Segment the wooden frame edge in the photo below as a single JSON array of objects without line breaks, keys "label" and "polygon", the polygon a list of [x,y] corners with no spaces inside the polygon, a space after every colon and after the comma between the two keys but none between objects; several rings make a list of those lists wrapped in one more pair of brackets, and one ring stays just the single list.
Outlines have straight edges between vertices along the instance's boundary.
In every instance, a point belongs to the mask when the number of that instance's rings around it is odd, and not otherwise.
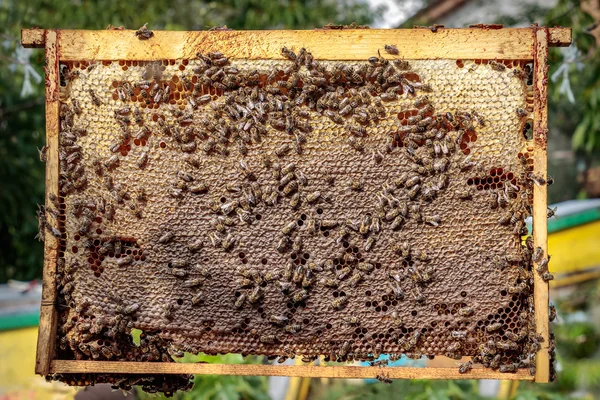
[{"label": "wooden frame edge", "polygon": [[[534,31],[536,46],[534,62],[535,69],[534,82],[535,87],[533,128],[534,160],[534,172],[546,179],[547,175],[547,138],[548,132],[547,103],[548,57],[549,31],[546,27]],[[548,351],[549,345],[549,317],[548,313],[549,299],[549,286],[536,271],[533,271],[534,283],[534,315],[537,333],[544,339],[536,356],[536,367],[535,382],[549,383],[550,364]],[[548,256],[547,241],[547,186],[533,184],[533,238],[534,248],[542,248],[545,260]],[[534,263],[534,269],[538,268],[538,263]]]},{"label": "wooden frame edge", "polygon": [[521,369],[514,373],[503,373],[482,368],[474,368],[466,374],[460,374],[457,368],[382,367],[340,366],[288,365],[219,364],[197,363],[174,363],[114,362],[81,361],[67,360],[54,360],[51,365],[51,373],[97,373],[120,374],[204,374],[258,376],[293,376],[315,378],[335,378],[358,379],[375,378],[379,375],[383,375],[392,379],[492,379],[515,380],[534,380],[527,370]]},{"label": "wooden frame edge", "polygon": [[21,43],[24,48],[44,48],[45,44],[45,38],[46,30],[37,28],[33,28],[31,29],[21,29]]},{"label": "wooden frame edge", "polygon": [[[493,30],[478,28],[439,29],[435,32],[425,29],[371,29],[278,31],[154,31],[154,36],[147,40],[137,40],[133,30],[61,30],[59,45],[61,61],[98,60],[142,60],[195,58],[198,51],[223,51],[231,59],[283,59],[280,48],[286,46],[296,49],[307,47],[317,59],[338,60],[364,60],[374,55],[374,47],[381,48],[386,44],[397,44],[401,58],[412,59],[497,59],[514,60],[531,59],[534,51],[534,42],[531,33],[535,28],[508,28]],[[551,28],[550,46],[564,46],[570,44],[571,28]],[[43,30],[39,29],[23,30],[21,43],[26,47],[42,47]]]},{"label": "wooden frame edge", "polygon": [[548,35],[549,33],[548,42],[549,47],[567,47],[571,45],[572,41],[572,29],[570,28],[554,27],[556,28],[548,28]]},{"label": "wooden frame edge", "polygon": [[[59,169],[58,140],[60,126],[59,121],[59,83],[58,32],[52,30],[44,31],[45,54],[46,60],[46,146],[46,190],[45,201],[46,207],[54,207],[52,202],[49,198],[50,194],[59,195],[59,185],[58,181]],[[44,262],[42,284],[42,296],[37,347],[35,373],[43,375],[48,375],[50,368],[50,364],[55,354],[57,328],[56,291],[56,270],[59,248],[59,239],[50,234],[46,228],[44,244]],[[53,226],[58,226],[58,220],[49,213],[46,213],[47,223]]]}]

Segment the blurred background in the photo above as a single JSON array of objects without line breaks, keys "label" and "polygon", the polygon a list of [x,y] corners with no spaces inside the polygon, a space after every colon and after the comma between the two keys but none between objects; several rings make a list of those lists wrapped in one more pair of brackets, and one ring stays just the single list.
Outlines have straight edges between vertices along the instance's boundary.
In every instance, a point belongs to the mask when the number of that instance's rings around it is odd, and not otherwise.
[{"label": "blurred background", "polygon": [[[20,29],[32,27],[84,29],[104,29],[109,24],[135,30],[147,21],[151,29],[202,30],[225,25],[233,29],[309,29],[329,24],[365,24],[375,28],[394,28],[437,23],[450,27],[464,27],[479,23],[521,27],[536,23],[542,25],[572,27],[574,44],[569,48],[551,49],[549,92],[549,172],[556,182],[549,189],[549,202],[558,207],[557,218],[549,221],[549,251],[552,256],[550,268],[557,278],[552,284],[552,299],[557,308],[558,318],[552,325],[558,341],[558,381],[549,385],[484,381],[397,381],[390,385],[359,381],[248,377],[197,377],[194,390],[177,396],[183,399],[392,399],[458,399],[491,398],[541,399],[600,398],[600,188],[600,54],[596,48],[600,38],[600,0],[321,0],[127,0],[1,0],[0,5],[0,399],[92,398],[101,399],[114,395],[108,387],[77,391],[59,383],[49,383],[33,374],[43,259],[42,244],[34,239],[37,232],[37,203],[43,203],[44,164],[39,161],[38,151],[44,144],[44,117],[43,50],[24,49],[19,45]],[[262,359],[228,355],[221,357],[188,356],[188,361],[261,363]],[[129,396],[144,399],[150,395],[135,391]]]}]

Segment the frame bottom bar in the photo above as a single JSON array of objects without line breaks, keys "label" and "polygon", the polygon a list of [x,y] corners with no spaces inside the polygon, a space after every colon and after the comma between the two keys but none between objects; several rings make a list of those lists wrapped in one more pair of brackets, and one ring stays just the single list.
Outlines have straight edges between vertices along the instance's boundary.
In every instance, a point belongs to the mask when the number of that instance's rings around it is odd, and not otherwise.
[{"label": "frame bottom bar", "polygon": [[514,373],[502,373],[492,370],[480,368],[474,368],[468,373],[460,374],[457,368],[426,368],[404,367],[370,367],[348,366],[276,365],[220,364],[197,363],[125,362],[109,362],[66,360],[53,360],[50,369],[50,373],[96,373],[119,374],[204,374],[227,375],[260,376],[286,376],[320,378],[347,378],[352,379],[375,378],[379,375],[384,375],[392,379],[489,379],[512,380],[535,380],[526,369],[521,369]]}]

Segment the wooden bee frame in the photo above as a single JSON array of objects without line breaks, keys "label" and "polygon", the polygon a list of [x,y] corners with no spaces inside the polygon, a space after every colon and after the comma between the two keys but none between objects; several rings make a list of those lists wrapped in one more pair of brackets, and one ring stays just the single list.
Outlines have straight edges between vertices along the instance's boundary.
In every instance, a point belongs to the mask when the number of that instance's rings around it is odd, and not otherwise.
[{"label": "wooden bee frame", "polygon": [[[83,60],[146,60],[194,58],[198,51],[227,51],[227,56],[234,59],[283,59],[280,49],[284,46],[310,48],[317,59],[336,60],[364,60],[373,55],[373,48],[382,48],[387,43],[396,43],[400,54],[407,60],[429,59],[516,60],[533,60],[535,67],[534,81],[535,93],[533,109],[534,133],[532,142],[535,171],[545,178],[547,158],[547,108],[548,46],[568,46],[571,42],[571,30],[567,28],[551,28],[537,27],[513,29],[493,29],[483,26],[479,28],[459,29],[438,28],[437,33],[426,29],[398,30],[366,30],[360,29],[297,31],[246,31],[180,32],[156,31],[150,40],[138,40],[131,30],[90,31],[27,29],[22,31],[22,43],[25,48],[45,48],[46,68],[46,143],[47,147],[46,182],[46,205],[50,202],[48,194],[58,192],[59,157],[58,152],[59,117],[59,62]],[[374,378],[381,373],[393,379],[495,379],[532,380],[545,383],[549,381],[548,328],[548,284],[535,274],[534,290],[535,318],[538,332],[544,339],[537,356],[535,377],[523,369],[511,374],[478,368],[460,375],[456,368],[393,368],[389,367],[234,365],[57,360],[55,353],[57,331],[56,288],[55,278],[59,240],[47,234],[45,242],[42,301],[35,373],[46,375],[56,373],[161,374],[220,374],[352,378]],[[547,256],[546,187],[535,185],[533,213],[534,246],[540,246]]]}]

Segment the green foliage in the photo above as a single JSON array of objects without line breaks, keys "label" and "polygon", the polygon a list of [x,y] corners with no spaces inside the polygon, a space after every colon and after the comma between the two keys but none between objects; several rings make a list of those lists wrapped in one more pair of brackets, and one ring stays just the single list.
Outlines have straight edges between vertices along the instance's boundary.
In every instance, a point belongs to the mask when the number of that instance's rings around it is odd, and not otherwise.
[{"label": "green foliage", "polygon": [[550,60],[552,67],[551,74],[561,67],[568,68],[562,80],[558,80],[550,87],[552,96],[554,101],[559,101],[561,106],[569,107],[564,103],[566,78],[572,91],[574,101],[569,108],[575,113],[565,120],[576,123],[575,129],[568,130],[572,133],[572,145],[574,149],[591,155],[600,153],[600,120],[597,116],[600,112],[600,57],[597,50],[598,43],[589,31],[595,26],[595,19],[581,7],[581,0],[559,0],[558,4],[548,13],[545,22],[550,26],[558,25],[572,28],[573,36],[573,46],[580,52],[573,57],[562,49],[551,49]]},{"label": "green foliage", "polygon": [[375,15],[365,2],[353,0],[229,0],[215,1],[195,0],[191,1],[185,0],[162,1],[156,0],[104,0],[100,2],[85,0],[79,2],[54,0],[32,0],[25,2],[13,0],[0,5],[10,25],[19,27],[39,26],[47,28],[80,29],[103,29],[110,24],[117,26],[123,25],[129,29],[137,28],[148,21],[150,29],[176,29],[199,30],[225,25],[234,29],[308,29],[322,26],[331,22],[345,24],[356,22],[360,24],[369,24]]},{"label": "green foliage", "polygon": [[597,351],[600,344],[598,334],[593,324],[586,322],[572,322],[567,324],[558,325],[555,329],[556,338],[562,355],[569,358],[580,359],[589,357]]},{"label": "green foliage", "polygon": [[[23,80],[22,70],[18,68],[14,71],[7,68],[5,63],[0,69],[0,145],[0,283],[10,278],[28,280],[39,277],[42,257],[42,244],[34,239],[37,232],[37,221],[35,217],[36,203],[42,202],[44,177],[43,165],[39,161],[37,147],[42,147],[44,140],[44,119],[43,98],[20,97]],[[0,57],[6,59],[11,56],[18,42],[4,35],[4,45],[0,50]]]},{"label": "green foliage", "polygon": [[[39,162],[37,148],[41,148],[45,143],[43,83],[36,83],[29,77],[25,79],[24,71],[28,63],[41,75],[44,60],[42,50],[34,50],[30,59],[18,59],[15,54],[19,41],[21,28],[34,27],[84,29],[103,29],[110,24],[135,29],[147,22],[150,29],[199,30],[225,25],[235,29],[303,29],[319,27],[329,23],[349,24],[354,21],[360,24],[369,24],[376,15],[365,2],[358,0],[226,0],[220,1],[198,0],[127,0],[79,1],[61,0],[0,1],[0,283],[10,279],[30,280],[41,277],[43,245],[33,239],[37,232],[36,203],[44,202],[44,165]],[[24,85],[32,85],[33,93],[22,97],[21,93]]]},{"label": "green foliage", "polygon": [[[267,377],[261,377],[227,376],[205,375],[196,375],[194,382],[194,387],[192,391],[186,393],[180,392],[176,393],[174,399],[180,400],[268,400],[267,387]],[[238,354],[229,354],[222,356],[216,356],[196,355],[187,354],[180,362],[202,362],[224,364],[261,364],[262,357],[243,357]],[[141,400],[148,399],[156,399],[157,397],[146,394],[139,390],[136,393]]]},{"label": "green foliage", "polygon": [[313,384],[310,398],[316,400],[342,399],[345,400],[391,400],[400,398],[404,398],[414,400],[438,400],[447,399],[456,400],[471,399],[475,400],[483,398],[478,393],[477,381],[449,381],[427,380],[396,380],[390,385],[377,382],[370,384],[363,384],[359,385],[336,382],[329,386],[324,387]]}]

